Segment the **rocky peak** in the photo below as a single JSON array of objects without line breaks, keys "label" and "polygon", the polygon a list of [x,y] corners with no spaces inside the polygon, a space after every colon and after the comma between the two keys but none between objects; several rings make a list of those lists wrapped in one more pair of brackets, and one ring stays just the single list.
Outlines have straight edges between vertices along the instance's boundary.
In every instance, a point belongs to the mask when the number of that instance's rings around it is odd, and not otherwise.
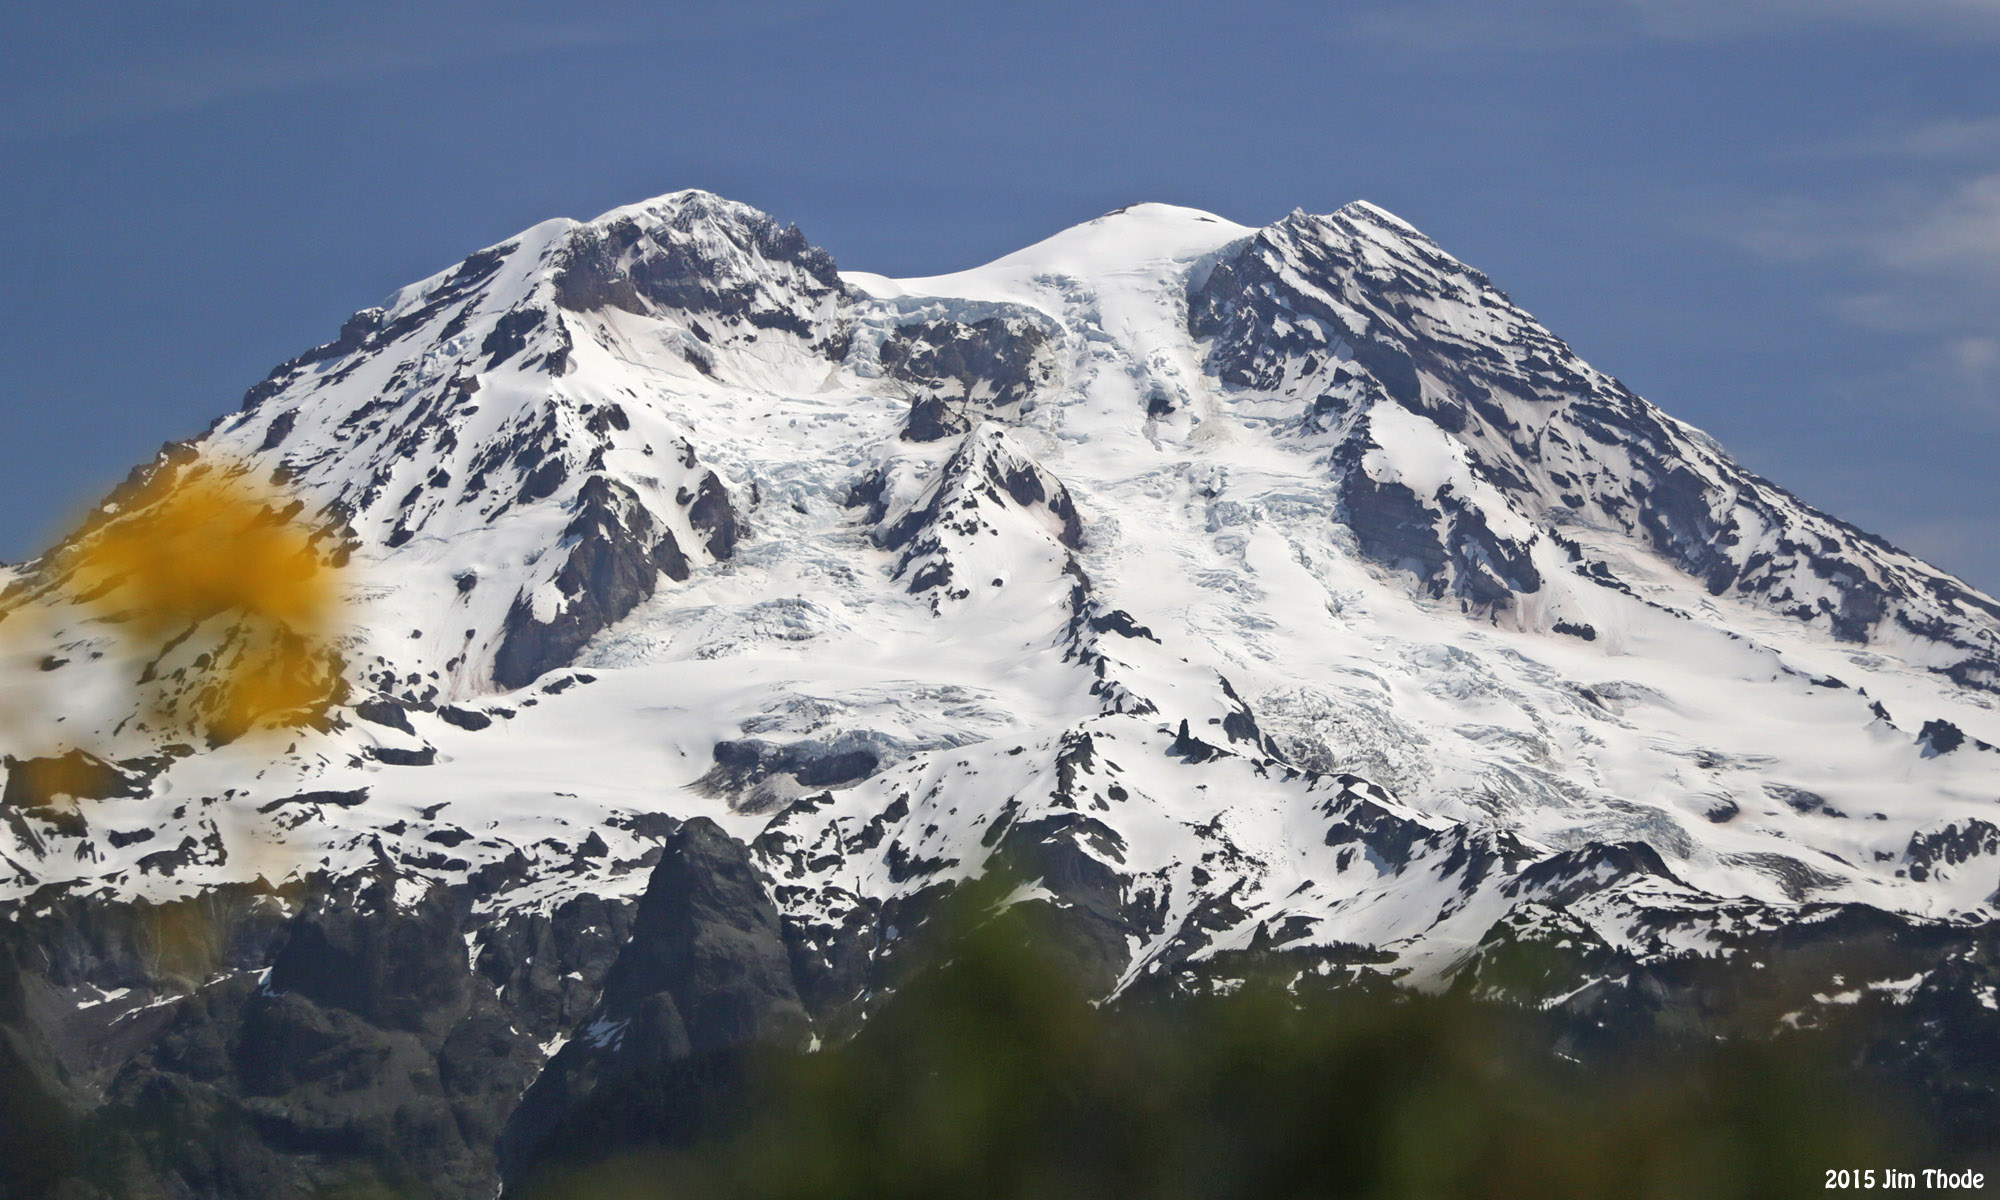
[{"label": "rocky peak", "polygon": [[584,314],[614,307],[632,314],[674,320],[696,343],[685,347],[687,360],[706,375],[718,370],[718,353],[776,334],[789,335],[836,359],[845,353],[845,323],[839,310],[851,296],[828,253],[810,244],[795,226],[782,226],[761,211],[700,191],[684,191],[614,210],[574,230],[557,259],[553,300],[563,309]]},{"label": "rocky peak", "polygon": [[1286,399],[1304,436],[1327,439],[1342,491],[1343,513],[1365,556],[1412,575],[1433,595],[1454,594],[1478,611],[1511,610],[1552,575],[1619,589],[1633,586],[1610,565],[1635,553],[1666,560],[1715,596],[1730,595],[1818,626],[1840,640],[1861,643],[1920,630],[1954,647],[1954,661],[1939,668],[1965,681],[1991,678],[2000,609],[1947,575],[1808,505],[1732,461],[1711,438],[1670,417],[1589,365],[1496,287],[1405,222],[1373,205],[1358,201],[1323,217],[1299,212],[1222,251],[1188,292],[1190,330],[1206,345],[1210,370],[1231,390]]}]

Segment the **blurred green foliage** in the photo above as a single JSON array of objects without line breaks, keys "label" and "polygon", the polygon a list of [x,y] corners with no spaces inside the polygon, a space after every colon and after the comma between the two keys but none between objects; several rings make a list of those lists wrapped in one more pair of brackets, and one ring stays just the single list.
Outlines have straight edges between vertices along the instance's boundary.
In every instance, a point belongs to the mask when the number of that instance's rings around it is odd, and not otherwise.
[{"label": "blurred green foliage", "polygon": [[950,942],[948,961],[918,976],[849,1043],[802,1057],[770,1056],[743,1068],[718,1059],[612,1083],[574,1114],[544,1148],[544,1170],[523,1189],[533,1200],[1027,1198],[1038,1200],[1525,1197],[1689,1198],[1774,1197],[1823,1192],[1826,1168],[1922,1164],[1923,1138],[1873,1097],[1842,1086],[1845,1066],[1799,1044],[1733,1043],[1638,1052],[1586,1069],[1555,1052],[1559,1030],[1541,1015],[1451,999],[1356,993],[1307,999],[1254,982],[1230,994],[1100,1010],[1077,992],[1023,905]]}]

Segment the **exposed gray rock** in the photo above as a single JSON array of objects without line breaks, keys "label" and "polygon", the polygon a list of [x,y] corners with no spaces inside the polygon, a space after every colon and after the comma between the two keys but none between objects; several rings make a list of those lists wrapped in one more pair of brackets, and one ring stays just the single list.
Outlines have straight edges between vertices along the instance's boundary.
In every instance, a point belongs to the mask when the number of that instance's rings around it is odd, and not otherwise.
[{"label": "exposed gray rock", "polygon": [[752,864],[749,850],[704,817],[683,823],[669,838],[634,917],[631,935],[605,979],[600,1001],[528,1091],[508,1128],[503,1153],[510,1164],[529,1162],[549,1130],[607,1078],[754,1042],[803,1049],[811,1024],[798,996],[777,910]]},{"label": "exposed gray rock", "polygon": [[[493,1194],[499,1132],[542,1062],[539,1047],[594,1001],[631,906],[599,902],[587,913],[573,904],[545,917],[519,914],[474,930],[468,891],[435,887],[395,904],[397,876],[310,881],[285,893],[228,885],[173,904],[107,903],[58,896],[29,901],[29,920],[0,911],[0,1084],[0,1196],[34,1196],[60,1178],[64,1196],[258,1198],[356,1189],[484,1200]],[[478,973],[467,963],[467,934],[480,946]],[[79,1007],[76,1001],[117,989],[127,994]],[[50,1140],[17,1157],[16,1140]],[[508,952],[532,946],[532,967]]]},{"label": "exposed gray rock", "polygon": [[1942,827],[1913,834],[1904,852],[1909,877],[1921,882],[1935,875],[1951,873],[1951,869],[1976,859],[2000,856],[2000,826],[1976,818],[1946,824]]},{"label": "exposed gray rock", "polygon": [[1051,339],[1042,326],[1025,317],[993,316],[969,323],[942,318],[897,326],[881,346],[879,354],[884,374],[915,392],[910,418],[901,436],[910,441],[929,442],[967,431],[976,415],[1014,412],[1055,376]]},{"label": "exposed gray rock", "polygon": [[636,313],[674,311],[688,315],[691,329],[704,340],[754,340],[760,331],[781,331],[806,340],[834,360],[846,352],[847,330],[838,317],[817,318],[822,301],[849,295],[829,254],[809,244],[795,226],[782,226],[762,212],[705,193],[689,192],[663,198],[651,212],[577,230],[562,254],[555,301],[563,308],[580,312],[612,306]]},{"label": "exposed gray rock", "polygon": [[596,474],[585,483],[577,502],[577,512],[564,532],[566,558],[554,581],[563,605],[546,621],[537,617],[534,599],[524,593],[516,598],[493,664],[493,681],[505,688],[523,687],[550,670],[569,665],[586,642],[653,594],[661,575],[677,581],[689,578],[689,563],[671,532],[661,528],[628,485]]}]

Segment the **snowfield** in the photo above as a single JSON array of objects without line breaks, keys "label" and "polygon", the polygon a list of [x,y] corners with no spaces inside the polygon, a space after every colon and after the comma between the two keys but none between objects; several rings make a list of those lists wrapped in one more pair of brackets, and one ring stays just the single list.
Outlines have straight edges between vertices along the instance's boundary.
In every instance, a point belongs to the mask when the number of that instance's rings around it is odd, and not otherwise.
[{"label": "snowfield", "polygon": [[26,564],[5,602],[9,765],[81,750],[121,769],[128,784],[73,811],[11,800],[0,837],[0,897],[68,892],[164,900],[229,882],[378,869],[455,886],[482,878],[480,912],[549,911],[577,896],[637,897],[660,841],[655,818],[709,817],[750,847],[790,931],[829,961],[886,937],[901,904],[1009,853],[1046,866],[1045,893],[1098,931],[1110,988],[1252,944],[1376,948],[1384,971],[1439,987],[1498,924],[1575,928],[1628,955],[1719,952],[1734,935],[1858,903],[1920,919],[1991,920],[2000,883],[2000,606],[1959,581],[1798,501],[1584,363],[1489,283],[1398,219],[1366,203],[1254,230],[1190,208],[1137,204],[968,272],[906,281],[847,271],[754,209],[683,191],[581,222],[545,222],[356,316],[337,340],[280,369],[191,449],[284,476],[314,516],[339,523],[352,557],[353,630],[341,647],[353,700],[332,727],[171,751],[135,696],[199,677],[203,630],[146,685],[118,650],[119,630],[85,610],[36,599],[59,560]]}]

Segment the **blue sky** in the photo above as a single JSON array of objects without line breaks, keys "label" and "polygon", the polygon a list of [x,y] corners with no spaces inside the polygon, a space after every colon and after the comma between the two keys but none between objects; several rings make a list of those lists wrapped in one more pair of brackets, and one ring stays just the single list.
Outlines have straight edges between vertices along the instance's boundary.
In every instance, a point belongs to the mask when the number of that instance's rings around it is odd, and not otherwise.
[{"label": "blue sky", "polygon": [[1195,205],[1250,224],[1365,197],[1398,212],[1494,279],[1593,363],[1718,438],[1752,469],[1994,591],[2000,583],[2000,0],[1415,0],[1382,4],[510,3],[106,3],[15,0],[0,15],[0,559],[30,555],[162,441],[196,434],[273,365],[334,334],[345,314],[542,218],[581,216],[679,187],[705,186],[796,223],[847,268],[920,275],[970,266],[1119,205],[1149,199]]}]

